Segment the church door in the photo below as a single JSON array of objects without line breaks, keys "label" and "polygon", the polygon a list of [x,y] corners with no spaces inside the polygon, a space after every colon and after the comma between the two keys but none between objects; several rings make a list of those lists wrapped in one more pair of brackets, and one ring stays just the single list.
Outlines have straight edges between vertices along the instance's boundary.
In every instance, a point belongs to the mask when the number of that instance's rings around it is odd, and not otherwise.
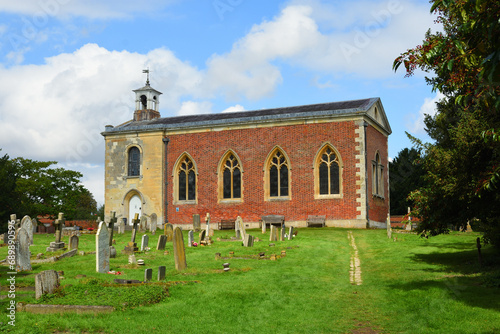
[{"label": "church door", "polygon": [[136,212],[137,213],[138,213],[140,218],[141,214],[141,205],[142,205],[140,197],[137,195],[135,195],[130,198],[129,205],[129,214],[128,223],[129,225],[133,225],[132,219],[133,221]]}]

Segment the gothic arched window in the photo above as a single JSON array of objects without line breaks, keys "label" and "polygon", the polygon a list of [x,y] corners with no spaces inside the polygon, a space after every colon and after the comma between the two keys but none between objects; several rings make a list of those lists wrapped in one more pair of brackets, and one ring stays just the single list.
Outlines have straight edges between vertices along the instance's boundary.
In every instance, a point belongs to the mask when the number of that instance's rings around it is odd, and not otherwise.
[{"label": "gothic arched window", "polygon": [[266,193],[270,199],[275,198],[287,198],[290,193],[289,184],[290,182],[289,163],[285,155],[280,149],[276,149],[273,153],[268,160],[266,170]]},{"label": "gothic arched window", "polygon": [[327,146],[321,154],[319,162],[319,195],[332,195],[340,193],[340,169],[339,162],[337,156],[333,150],[328,146]]},{"label": "gothic arched window", "polygon": [[134,146],[128,150],[128,176],[139,176],[140,174],[140,151],[138,147]]},{"label": "gothic arched window", "polygon": [[188,156],[184,156],[178,165],[177,172],[177,178],[176,182],[177,188],[177,201],[192,201],[196,200],[196,172],[194,164],[192,160]]},{"label": "gothic arched window", "polygon": [[234,155],[235,154],[229,153],[226,158],[222,165],[222,199],[241,199],[241,168],[240,164],[238,160]]},{"label": "gothic arched window", "polygon": [[373,161],[372,162],[372,191],[373,195],[381,197],[384,197],[384,184],[383,169],[384,167],[381,162],[380,154],[377,152],[375,156],[375,160]]}]

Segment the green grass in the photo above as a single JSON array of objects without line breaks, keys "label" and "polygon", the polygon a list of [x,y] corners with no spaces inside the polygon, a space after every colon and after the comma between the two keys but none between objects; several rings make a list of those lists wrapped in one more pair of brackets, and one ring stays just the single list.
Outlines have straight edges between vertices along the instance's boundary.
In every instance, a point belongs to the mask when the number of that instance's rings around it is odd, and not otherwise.
[{"label": "green grass", "polygon": [[[388,240],[383,230],[352,230],[360,256],[363,285],[350,285],[349,276],[351,250],[346,229],[318,228],[300,230],[294,241],[275,242],[276,247],[269,247],[269,234],[263,235],[255,229],[249,232],[262,240],[252,248],[243,248],[240,242],[216,242],[208,247],[186,248],[188,269],[182,272],[175,271],[172,243],[167,243],[168,254],[154,250],[158,236],[150,236],[151,252],[136,254],[137,259],[145,259],[146,266],[128,265],[128,256],[120,253],[129,240],[130,234],[116,236],[117,259],[111,259],[111,270],[120,271],[122,276],[95,273],[95,255],[77,256],[46,264],[33,264],[33,272],[16,274],[17,290],[16,302],[35,303],[34,291],[23,291],[34,284],[34,273],[50,269],[64,271],[61,290],[56,295],[44,297],[46,303],[77,304],[113,305],[119,309],[115,313],[99,315],[39,315],[20,312],[16,314],[16,327],[7,326],[6,308],[9,299],[1,299],[0,331],[17,333],[309,333],[500,333],[500,259],[491,247],[483,247],[483,267],[479,267],[474,233],[457,233],[425,239],[412,234],[392,234],[398,241]],[[153,282],[159,265],[167,266],[167,282],[183,283],[169,285],[168,297],[162,296],[164,285],[153,284],[143,287],[108,287],[115,278],[143,280],[145,268],[153,268]],[[31,254],[43,253],[54,236],[36,235]],[[279,254],[286,249],[286,256],[275,261],[237,258],[254,257],[260,252]],[[95,250],[95,235],[82,235],[79,249],[87,252]],[[0,283],[5,287],[6,267],[1,267]],[[228,238],[233,232],[217,231],[215,237]],[[235,258],[215,260],[215,252],[227,258],[232,250]],[[224,262],[231,263],[231,272],[222,272]],[[6,247],[1,247],[0,259],[8,253]]]}]

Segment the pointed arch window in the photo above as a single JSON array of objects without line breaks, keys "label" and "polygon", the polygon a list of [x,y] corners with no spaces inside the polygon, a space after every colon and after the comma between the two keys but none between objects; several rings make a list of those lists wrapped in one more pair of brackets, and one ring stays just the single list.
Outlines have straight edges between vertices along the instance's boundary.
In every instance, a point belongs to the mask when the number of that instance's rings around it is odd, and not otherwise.
[{"label": "pointed arch window", "polygon": [[329,144],[325,144],[318,152],[314,164],[315,198],[338,198],[342,197],[342,163],[340,155],[334,147]]},{"label": "pointed arch window", "polygon": [[384,196],[384,178],[383,171],[384,167],[381,162],[380,154],[377,152],[375,156],[375,160],[373,161],[372,162],[372,191],[373,195],[379,197],[383,198]]},{"label": "pointed arch window", "polygon": [[277,149],[271,156],[268,161],[266,172],[267,172],[266,179],[266,194],[269,199],[288,199],[290,195],[290,169],[289,162],[287,158],[281,150]]},{"label": "pointed arch window", "polygon": [[183,157],[178,165],[177,172],[177,178],[176,182],[177,188],[177,201],[196,201],[196,172],[195,167],[193,162],[188,156]]},{"label": "pointed arch window", "polygon": [[140,174],[140,151],[138,147],[134,146],[128,150],[128,176],[139,176]]},{"label": "pointed arch window", "polygon": [[241,199],[241,167],[239,162],[237,158],[231,153],[230,153],[225,160],[222,167],[222,195],[223,199]]}]

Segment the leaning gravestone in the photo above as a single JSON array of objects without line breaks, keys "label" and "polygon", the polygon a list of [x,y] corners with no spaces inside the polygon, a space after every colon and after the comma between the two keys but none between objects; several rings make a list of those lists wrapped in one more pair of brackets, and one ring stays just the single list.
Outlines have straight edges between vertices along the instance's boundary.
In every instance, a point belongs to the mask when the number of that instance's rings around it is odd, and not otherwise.
[{"label": "leaning gravestone", "polygon": [[193,228],[196,232],[200,231],[201,227],[200,215],[198,214],[194,214],[193,217]]},{"label": "leaning gravestone", "polygon": [[96,271],[100,273],[105,273],[109,272],[110,257],[109,236],[108,229],[105,222],[100,222],[98,230],[96,236]]},{"label": "leaning gravestone", "polygon": [[145,282],[148,282],[152,280],[152,269],[150,268],[146,269],[145,270]]},{"label": "leaning gravestone", "polygon": [[167,239],[165,240],[168,242],[172,241],[173,237],[173,225],[169,223],[166,223],[164,227],[164,235],[165,235]]},{"label": "leaning gravestone", "polygon": [[289,229],[288,240],[292,240],[293,238],[293,234],[294,230],[293,226],[290,226]]},{"label": "leaning gravestone", "polygon": [[65,249],[65,243],[61,242],[62,230],[62,229],[65,225],[64,213],[59,213],[58,218],[58,219],[54,221],[55,233],[55,242],[51,242],[49,247],[45,250],[54,252],[60,250]]},{"label": "leaning gravestone", "polygon": [[36,274],[35,279],[35,293],[36,299],[40,299],[43,294],[49,294],[53,293],[55,289],[59,288],[59,278],[58,273],[54,270],[46,270]]},{"label": "leaning gravestone", "polygon": [[33,225],[32,221],[30,217],[26,215],[23,218],[21,221],[21,228],[23,228],[27,231],[30,241],[30,245],[33,245]]},{"label": "leaning gravestone", "polygon": [[187,267],[185,251],[185,247],[184,244],[182,231],[178,226],[174,231],[173,245],[175,264],[176,270],[180,271],[186,269]]},{"label": "leaning gravestone", "polygon": [[145,251],[148,246],[149,236],[145,234],[145,235],[142,236],[141,245],[140,251],[141,249],[141,251]]},{"label": "leaning gravestone", "polygon": [[206,232],[207,231],[203,230],[199,233],[199,242],[197,243],[201,244],[202,241],[205,241],[206,237]]},{"label": "leaning gravestone", "polygon": [[166,243],[167,241],[167,237],[164,235],[160,235],[157,244],[157,250],[165,250]]},{"label": "leaning gravestone", "polygon": [[192,245],[194,241],[194,234],[193,230],[190,230],[188,233],[188,247],[192,247]]},{"label": "leaning gravestone", "polygon": [[237,225],[238,227],[239,232],[240,230],[240,235],[243,240],[245,239],[246,233],[246,232],[242,218],[239,215],[236,219],[235,224],[235,230]]},{"label": "leaning gravestone", "polygon": [[243,242],[244,247],[253,247],[254,241],[254,237],[252,235],[246,234],[245,233],[245,238]]},{"label": "leaning gravestone", "polygon": [[30,259],[31,254],[29,250],[30,242],[29,236],[27,231],[23,228],[19,228],[16,233],[15,250],[15,256],[16,270],[17,272],[22,271],[31,271],[32,269]]},{"label": "leaning gravestone", "polygon": [[74,234],[70,236],[69,241],[69,250],[78,249],[79,241],[79,237],[76,235]]},{"label": "leaning gravestone", "polygon": [[272,225],[270,227],[270,240],[268,241],[277,241],[277,230],[276,226]]}]

